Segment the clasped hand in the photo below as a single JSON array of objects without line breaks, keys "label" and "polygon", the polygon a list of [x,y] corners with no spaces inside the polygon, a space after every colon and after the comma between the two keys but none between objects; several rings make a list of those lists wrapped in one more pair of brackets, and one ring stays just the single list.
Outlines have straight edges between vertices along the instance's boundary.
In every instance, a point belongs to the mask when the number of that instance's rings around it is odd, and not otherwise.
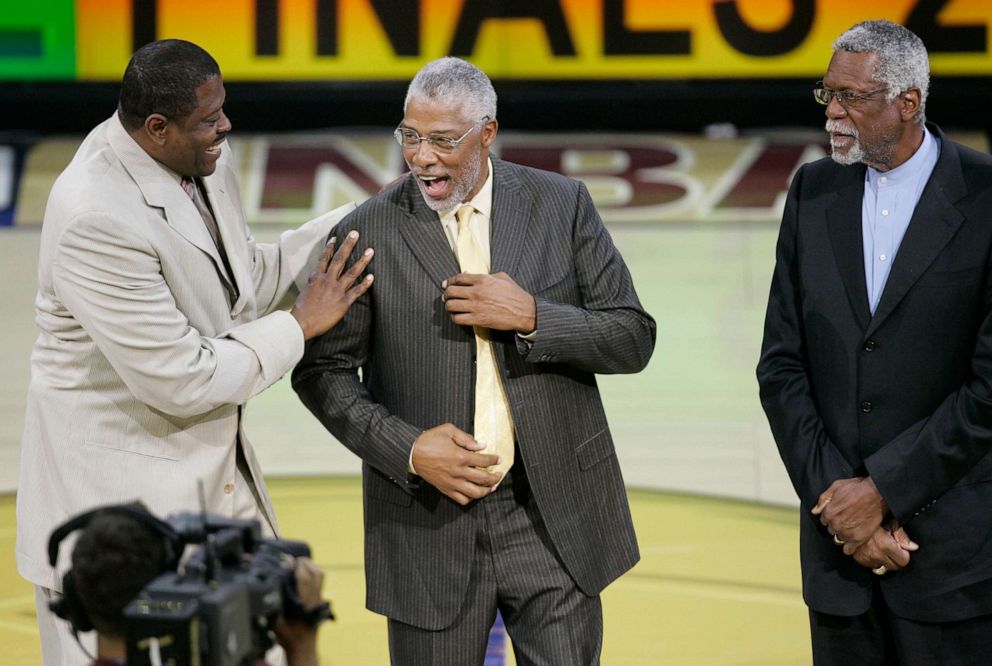
[{"label": "clasped hand", "polygon": [[859,564],[874,569],[883,565],[889,571],[895,571],[906,566],[910,559],[910,553],[918,549],[918,545],[911,540],[903,528],[894,520],[883,526],[882,522],[888,511],[888,506],[870,477],[842,479],[834,482],[821,494],[812,510],[833,537],[836,544],[842,547],[845,554],[853,557]]},{"label": "clasped hand", "polygon": [[854,560],[865,567],[873,569],[884,566],[886,572],[893,572],[905,567],[910,562],[910,553],[917,550],[919,546],[911,540],[903,528],[895,521],[890,521],[887,525],[879,527],[869,538],[866,542],[853,553]]}]

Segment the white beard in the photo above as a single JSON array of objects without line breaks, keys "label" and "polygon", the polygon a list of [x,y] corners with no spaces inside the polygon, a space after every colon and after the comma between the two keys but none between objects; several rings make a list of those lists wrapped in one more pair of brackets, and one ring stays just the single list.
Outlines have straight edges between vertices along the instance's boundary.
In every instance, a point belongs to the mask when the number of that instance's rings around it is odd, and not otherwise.
[{"label": "white beard", "polygon": [[482,159],[471,159],[458,174],[448,174],[453,186],[451,194],[443,199],[432,198],[427,193],[422,181],[417,177],[417,181],[426,204],[433,210],[438,212],[448,210],[463,202],[478,182],[481,174]]},{"label": "white beard", "polygon": [[831,136],[831,158],[840,165],[850,165],[862,162],[865,158],[865,154],[860,142],[860,137],[857,129],[853,127],[847,128],[838,121],[834,120],[828,120],[825,128],[827,132],[839,132],[850,135],[853,139],[853,143],[846,153],[840,152],[834,142],[833,136]]}]

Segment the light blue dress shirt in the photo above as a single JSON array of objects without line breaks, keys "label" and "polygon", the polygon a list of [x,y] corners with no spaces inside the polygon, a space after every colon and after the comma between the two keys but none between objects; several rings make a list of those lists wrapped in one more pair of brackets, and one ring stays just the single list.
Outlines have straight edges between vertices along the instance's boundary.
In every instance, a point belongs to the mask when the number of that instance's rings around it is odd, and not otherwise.
[{"label": "light blue dress shirt", "polygon": [[862,229],[866,285],[870,311],[874,315],[900,245],[910,223],[914,211],[939,157],[940,145],[925,127],[922,145],[909,160],[889,171],[881,172],[869,166],[866,173],[862,209]]}]

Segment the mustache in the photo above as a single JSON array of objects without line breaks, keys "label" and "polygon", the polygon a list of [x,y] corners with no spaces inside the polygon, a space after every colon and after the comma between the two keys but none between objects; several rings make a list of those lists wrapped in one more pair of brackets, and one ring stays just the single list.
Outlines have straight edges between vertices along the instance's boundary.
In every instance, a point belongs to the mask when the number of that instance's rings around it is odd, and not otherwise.
[{"label": "mustache", "polygon": [[842,134],[852,136],[855,140],[859,139],[859,133],[856,127],[847,125],[841,121],[836,119],[831,119],[826,121],[825,128],[826,132],[833,134]]}]

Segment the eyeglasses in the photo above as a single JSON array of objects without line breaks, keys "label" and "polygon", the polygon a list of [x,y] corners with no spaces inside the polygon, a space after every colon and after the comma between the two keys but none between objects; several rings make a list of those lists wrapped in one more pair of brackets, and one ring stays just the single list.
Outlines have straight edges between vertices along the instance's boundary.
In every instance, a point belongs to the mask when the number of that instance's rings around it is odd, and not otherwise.
[{"label": "eyeglasses", "polygon": [[835,98],[844,109],[859,109],[872,98],[881,93],[887,91],[887,87],[883,87],[871,92],[861,93],[848,90],[836,90],[825,87],[822,80],[817,82],[812,92],[814,97],[819,104],[826,106],[830,104],[831,99]]},{"label": "eyeglasses", "polygon": [[451,137],[444,135],[431,135],[424,137],[412,129],[404,127],[395,128],[393,135],[397,142],[405,149],[415,149],[419,147],[420,142],[425,141],[436,151],[442,153],[453,153],[471,132],[481,127],[490,117],[484,116],[480,122],[474,125],[458,138]]}]

